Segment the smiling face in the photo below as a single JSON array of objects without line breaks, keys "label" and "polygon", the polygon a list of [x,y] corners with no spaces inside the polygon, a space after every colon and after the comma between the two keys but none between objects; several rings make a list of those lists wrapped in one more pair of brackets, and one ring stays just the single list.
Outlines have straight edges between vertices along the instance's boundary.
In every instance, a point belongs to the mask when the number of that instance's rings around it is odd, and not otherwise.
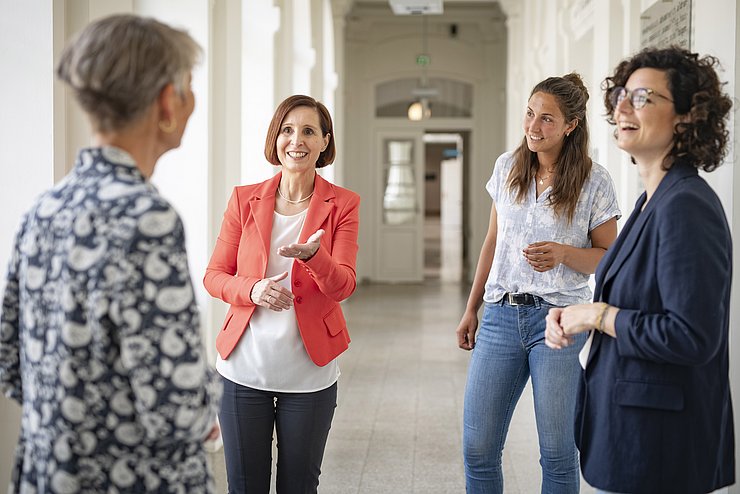
[{"label": "smiling face", "polygon": [[278,135],[276,144],[278,159],[286,171],[301,172],[314,169],[318,158],[329,142],[329,135],[323,136],[318,113],[315,109],[304,106],[298,106],[289,112],[283,120]]},{"label": "smiling face", "polygon": [[556,97],[549,93],[537,92],[530,97],[524,119],[523,128],[529,150],[536,153],[550,156],[549,162],[556,160],[563,145],[565,134],[573,130],[577,122],[567,123],[559,106]]},{"label": "smiling face", "polygon": [[668,99],[672,99],[665,72],[661,70],[650,68],[641,68],[634,71],[624,85],[629,92],[639,88],[652,89],[656,94],[649,96],[645,106],[638,110],[634,109],[628,97],[616,105],[614,109],[613,118],[616,123],[616,135],[618,147],[630,154],[639,163],[649,164],[653,162],[661,163],[673,146],[674,129],[680,118],[675,112],[674,104]]}]

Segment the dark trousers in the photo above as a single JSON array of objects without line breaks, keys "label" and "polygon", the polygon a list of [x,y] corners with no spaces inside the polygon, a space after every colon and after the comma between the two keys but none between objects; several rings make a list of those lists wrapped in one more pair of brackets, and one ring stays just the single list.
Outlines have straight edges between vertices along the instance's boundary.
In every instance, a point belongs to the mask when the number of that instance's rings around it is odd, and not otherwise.
[{"label": "dark trousers", "polygon": [[337,383],[321,391],[305,393],[289,393],[262,391],[243,386],[223,378],[224,390],[219,418],[223,441],[229,494],[268,494],[270,490],[273,430],[277,432],[277,447],[278,453],[276,487],[279,494],[308,494],[317,492],[321,465],[328,435],[336,405]]}]

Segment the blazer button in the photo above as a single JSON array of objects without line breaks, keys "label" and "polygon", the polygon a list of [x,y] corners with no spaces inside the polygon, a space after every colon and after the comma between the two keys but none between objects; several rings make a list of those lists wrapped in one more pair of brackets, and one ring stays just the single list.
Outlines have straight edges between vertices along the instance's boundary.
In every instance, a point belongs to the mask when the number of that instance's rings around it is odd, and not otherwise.
[{"label": "blazer button", "polygon": [[295,280],[294,282],[294,286],[299,287],[303,286],[302,285],[302,282],[299,280]]},{"label": "blazer button", "polygon": [[295,299],[295,303],[299,303],[298,304],[302,303],[302,298],[301,296],[297,296]]}]

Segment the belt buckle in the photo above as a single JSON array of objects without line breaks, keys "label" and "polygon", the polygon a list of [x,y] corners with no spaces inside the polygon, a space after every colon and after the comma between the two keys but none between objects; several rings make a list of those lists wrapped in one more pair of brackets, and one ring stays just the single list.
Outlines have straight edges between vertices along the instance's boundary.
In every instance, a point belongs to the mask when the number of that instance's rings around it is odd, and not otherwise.
[{"label": "belt buckle", "polygon": [[506,295],[509,305],[514,306],[524,306],[534,304],[529,300],[533,300],[533,295],[526,293],[514,293],[508,292]]}]

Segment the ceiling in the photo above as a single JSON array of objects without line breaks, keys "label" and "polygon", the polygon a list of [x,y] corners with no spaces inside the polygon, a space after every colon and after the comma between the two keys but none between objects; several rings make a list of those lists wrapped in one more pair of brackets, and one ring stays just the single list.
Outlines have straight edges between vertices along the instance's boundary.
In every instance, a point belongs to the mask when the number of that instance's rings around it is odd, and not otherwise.
[{"label": "ceiling", "polygon": [[441,7],[443,10],[445,4],[466,4],[495,3],[497,0],[360,0],[364,3],[386,4],[394,10],[397,15],[428,13],[443,13],[435,11]]}]

